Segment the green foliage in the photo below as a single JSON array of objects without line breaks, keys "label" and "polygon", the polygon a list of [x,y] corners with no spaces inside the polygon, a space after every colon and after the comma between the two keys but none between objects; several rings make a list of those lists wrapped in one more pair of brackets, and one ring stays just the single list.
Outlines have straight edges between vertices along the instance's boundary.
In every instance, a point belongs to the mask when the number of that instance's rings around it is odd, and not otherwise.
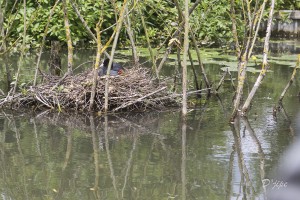
[{"label": "green foliage", "polygon": [[230,3],[226,0],[217,0],[213,1],[209,0],[203,0],[200,5],[192,16],[191,21],[191,25],[194,31],[197,35],[196,36],[204,42],[202,43],[209,43],[213,41],[219,44],[222,44],[226,42],[230,42],[232,37],[231,30],[231,22],[229,14],[230,10]]},{"label": "green foliage", "polygon": [[300,9],[300,2],[296,0],[277,0],[276,3],[276,9],[279,10],[296,10]]},{"label": "green foliage", "polygon": [[[136,43],[142,46],[146,46],[146,39],[144,30],[141,22],[140,13],[144,16],[148,32],[152,45],[158,46],[167,40],[178,27],[180,23],[176,6],[171,0],[146,0],[136,2],[132,1],[128,1],[129,16]],[[190,25],[199,43],[208,44],[224,45],[232,42],[232,35],[231,28],[232,24],[230,16],[230,1],[226,0],[202,0],[190,17]],[[115,27],[116,17],[115,10],[120,11],[123,1],[119,0],[115,0],[116,9],[111,1],[79,0],[72,0],[93,32],[99,18],[103,18],[101,30],[102,43],[106,42],[112,34]],[[50,11],[57,0],[26,0],[26,21],[27,31],[25,40],[27,49],[39,47],[44,34]],[[24,27],[23,11],[24,13],[23,2],[18,1],[14,7],[14,1],[7,1],[7,6],[5,10],[3,27],[5,33],[7,33],[6,41],[8,46],[14,46],[13,52],[19,51],[22,46]],[[72,42],[75,47],[81,44],[94,45],[95,42],[91,39],[72,7],[71,2],[67,0],[68,4],[67,10],[70,23]],[[64,43],[66,40],[62,2],[59,2],[51,19],[47,35],[46,45],[50,45],[50,40],[58,40]],[[236,6],[238,35],[242,36],[243,26],[241,8],[241,0],[236,0]],[[297,8],[298,4],[291,0],[286,1],[280,0],[277,3],[277,9],[290,9]],[[128,46],[129,42],[125,27],[123,27],[118,44]]]}]

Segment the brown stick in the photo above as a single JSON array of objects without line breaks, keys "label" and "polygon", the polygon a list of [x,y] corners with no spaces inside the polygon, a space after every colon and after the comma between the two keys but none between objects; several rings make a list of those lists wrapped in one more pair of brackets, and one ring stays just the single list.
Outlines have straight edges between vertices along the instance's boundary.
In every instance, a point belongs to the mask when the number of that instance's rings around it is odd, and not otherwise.
[{"label": "brown stick", "polygon": [[185,4],[184,21],[184,38],[183,53],[183,57],[182,76],[182,92],[183,96],[182,101],[182,114],[183,118],[185,118],[187,114],[187,82],[188,84],[187,77],[187,64],[189,45],[189,12],[188,8],[189,0],[185,0]]},{"label": "brown stick", "polygon": [[228,70],[228,73],[230,77],[233,90],[235,91],[236,90],[234,82],[232,76],[231,72]]},{"label": "brown stick", "polygon": [[188,54],[192,69],[195,83],[196,89],[196,90],[200,90],[200,86],[198,82],[198,78],[197,75],[193,61],[190,50],[188,50]]},{"label": "brown stick", "polygon": [[288,83],[281,94],[279,100],[278,99],[278,104],[282,103],[283,97],[284,99],[285,94],[293,82],[295,78],[296,73],[300,66],[300,54],[298,54],[298,57],[297,62],[295,66],[292,74],[290,79]]},{"label": "brown stick", "polygon": [[107,72],[105,86],[105,96],[104,111],[107,112],[108,110],[108,92],[109,82],[110,72],[112,65],[114,55],[115,51],[119,36],[121,28],[123,23],[125,10],[127,6],[127,0],[124,0],[123,5],[123,6],[120,12],[120,16],[117,24],[115,37],[114,39],[110,57],[111,57],[109,62]]},{"label": "brown stick", "polygon": [[26,38],[27,26],[26,18],[27,12],[26,4],[26,0],[23,0],[23,4],[24,8],[23,13],[23,18],[24,22],[23,27],[24,25],[23,32],[23,39],[21,51],[21,55],[18,62],[18,67],[16,77],[15,83],[13,88],[13,92],[12,95],[14,95],[16,91],[19,78],[20,73],[21,65],[23,65],[23,57],[25,53]]},{"label": "brown stick", "polygon": [[218,91],[224,81],[226,74],[227,76],[228,71],[228,67],[227,67],[225,72],[223,74],[220,80],[216,89],[216,93]]},{"label": "brown stick", "polygon": [[132,50],[132,54],[133,58],[135,64],[138,64],[139,60],[137,52],[137,49],[135,44],[133,32],[131,28],[131,23],[130,18],[128,12],[128,8],[127,6],[125,10],[126,14],[125,12],[126,20],[125,18],[124,22],[126,29],[130,42]]},{"label": "brown stick", "polygon": [[71,35],[70,25],[67,10],[67,4],[66,0],[63,0],[63,6],[64,20],[66,36],[67,43],[68,49],[68,74],[72,74],[73,62],[73,49]]},{"label": "brown stick", "polygon": [[93,83],[91,93],[89,108],[89,111],[91,111],[94,105],[94,98],[95,98],[97,82],[98,70],[100,64],[101,50],[102,47],[101,42],[100,28],[102,23],[100,22],[96,24],[97,41],[97,49],[96,60],[93,72]]},{"label": "brown stick", "polygon": [[[191,36],[193,44],[195,48],[198,60],[200,66],[201,72],[207,88],[210,88],[211,86],[206,74],[206,70],[205,69],[201,58],[200,51],[199,47],[197,46],[197,42],[194,34],[192,30],[191,32]],[[210,90],[209,91],[210,93]]]},{"label": "brown stick", "polygon": [[39,71],[38,68],[39,70],[40,61],[42,54],[46,38],[47,32],[48,34],[48,29],[50,22],[52,16],[56,7],[60,0],[57,0],[54,5],[50,11],[46,26],[44,32],[42,41],[39,54],[38,57],[36,66],[34,79],[33,86],[36,86],[38,71]]},{"label": "brown stick", "polygon": [[147,43],[149,53],[151,58],[152,64],[152,73],[155,74],[157,79],[159,79],[159,70],[157,69],[156,62],[153,52],[150,41],[147,28],[144,18],[142,11],[138,8],[142,23],[142,25],[144,30]]},{"label": "brown stick", "polygon": [[237,30],[236,20],[235,9],[234,10],[235,5],[234,0],[231,0],[231,15],[230,15],[232,22],[232,32],[235,44],[236,52],[237,57],[240,57],[241,53],[241,49],[240,49],[238,37]]}]

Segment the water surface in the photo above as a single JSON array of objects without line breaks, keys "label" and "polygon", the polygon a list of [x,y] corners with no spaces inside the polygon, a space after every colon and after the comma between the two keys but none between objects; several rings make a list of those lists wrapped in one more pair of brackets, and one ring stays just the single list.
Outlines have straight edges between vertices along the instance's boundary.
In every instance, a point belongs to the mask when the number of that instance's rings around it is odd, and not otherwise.
[{"label": "water surface", "polygon": [[[104,116],[85,115],[73,113],[58,113],[54,111],[41,111],[21,110],[12,112],[7,110],[0,111],[0,189],[2,199],[147,199],[151,200],[172,199],[263,199],[262,179],[272,177],[274,169],[278,166],[280,157],[297,136],[296,124],[299,102],[297,95],[299,91],[299,81],[296,79],[284,100],[285,114],[282,110],[275,119],[273,115],[273,107],[281,93],[291,74],[293,69],[285,65],[272,64],[271,71],[267,75],[255,98],[247,119],[241,118],[239,125],[236,129],[228,123],[232,108],[233,91],[228,80],[221,88],[220,98],[213,96],[207,100],[205,94],[200,101],[190,103],[190,108],[186,124],[181,117],[180,108],[174,108],[137,113],[126,113]],[[205,64],[211,81],[217,83],[222,73],[221,66],[214,64]],[[250,90],[258,74],[249,72],[249,80],[246,84],[245,94]],[[166,75],[173,66],[167,66]]]}]

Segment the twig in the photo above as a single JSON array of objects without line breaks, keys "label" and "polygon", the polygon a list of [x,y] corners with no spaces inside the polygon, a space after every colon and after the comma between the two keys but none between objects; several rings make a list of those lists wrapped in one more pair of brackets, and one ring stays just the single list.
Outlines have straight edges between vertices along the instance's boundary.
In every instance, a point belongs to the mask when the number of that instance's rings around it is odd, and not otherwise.
[{"label": "twig", "polygon": [[216,93],[218,91],[224,81],[225,77],[228,72],[228,67],[227,67],[220,80],[216,89]]},{"label": "twig", "polygon": [[123,108],[127,107],[135,103],[140,102],[140,101],[161,91],[166,89],[168,87],[165,87],[161,88],[144,96],[133,101],[126,103],[125,103],[118,107],[113,110],[116,111]]}]

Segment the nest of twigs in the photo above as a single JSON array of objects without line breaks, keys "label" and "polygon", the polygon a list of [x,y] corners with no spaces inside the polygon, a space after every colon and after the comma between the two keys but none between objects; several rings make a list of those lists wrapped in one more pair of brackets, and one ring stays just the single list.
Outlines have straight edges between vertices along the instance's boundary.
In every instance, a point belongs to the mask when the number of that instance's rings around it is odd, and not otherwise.
[{"label": "nest of twigs", "polygon": [[[43,83],[35,87],[31,87],[15,96],[12,102],[14,106],[22,107],[26,106],[45,107],[53,109],[68,110],[85,111],[89,110],[91,94],[93,82],[93,71],[91,70],[72,76],[67,76],[62,82],[60,77],[46,75]],[[139,66],[126,70],[123,75],[109,77],[109,86],[108,105],[109,111],[117,112],[123,110],[138,110],[150,108],[159,108],[176,104],[176,101],[173,94],[169,93],[167,85],[164,81],[159,83],[153,80],[148,70]],[[93,111],[104,111],[105,93],[105,86],[106,76],[102,77],[97,77],[97,83],[94,101]],[[58,86],[56,84],[61,81]]]}]

